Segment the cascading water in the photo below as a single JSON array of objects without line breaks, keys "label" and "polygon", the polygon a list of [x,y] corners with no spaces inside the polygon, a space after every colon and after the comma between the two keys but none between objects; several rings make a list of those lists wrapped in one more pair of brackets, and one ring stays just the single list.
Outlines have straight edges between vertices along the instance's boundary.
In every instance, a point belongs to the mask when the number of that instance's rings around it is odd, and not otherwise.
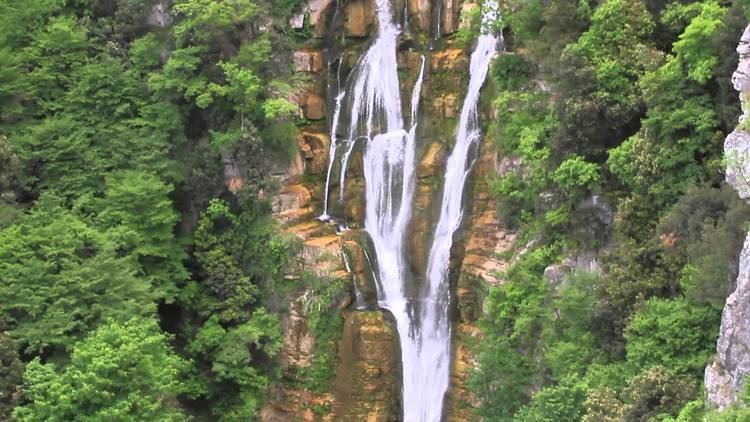
[{"label": "cascading water", "polygon": [[[403,373],[403,398],[404,420],[432,422],[441,420],[444,397],[448,387],[450,362],[450,341],[448,264],[453,234],[460,224],[462,191],[473,162],[470,154],[475,153],[480,137],[477,110],[479,91],[485,80],[490,62],[499,40],[491,34],[482,34],[471,57],[470,82],[462,110],[454,148],[449,159],[439,220],[429,258],[424,287],[418,298],[407,297],[405,286],[409,278],[404,247],[415,182],[415,164],[417,117],[425,64],[423,56],[420,72],[412,92],[410,124],[407,132],[402,116],[396,56],[396,42],[400,31],[392,22],[390,0],[376,0],[379,29],[377,38],[352,70],[345,97],[337,97],[334,124],[338,124],[338,113],[344,100],[351,119],[345,142],[347,149],[341,159],[340,189],[339,198],[343,197],[348,162],[357,141],[367,141],[363,160],[366,195],[365,228],[371,239],[376,257],[378,302],[381,307],[390,311],[395,319],[400,341]],[[483,8],[483,26],[497,18],[497,4],[491,0]]]},{"label": "cascading water", "polygon": [[324,204],[323,211],[319,219],[325,221],[329,219],[328,210],[328,203],[330,180],[335,159],[337,147],[338,147],[337,136],[337,129],[340,116],[341,103],[345,93],[343,91],[338,94],[335,100],[335,106],[331,126],[330,137],[329,158],[324,193]]},{"label": "cascading water", "polygon": [[[490,33],[483,33],[479,38],[470,62],[470,81],[462,108],[454,148],[447,162],[440,214],[428,260],[425,288],[418,315],[419,329],[417,337],[419,352],[407,372],[405,363],[404,402],[424,403],[410,408],[414,412],[405,414],[407,420],[436,421],[441,419],[443,397],[448,387],[449,378],[451,329],[448,315],[450,299],[448,276],[448,271],[453,235],[460,225],[462,216],[462,196],[466,181],[474,162],[481,135],[477,110],[480,90],[486,78],[490,62],[496,51],[499,39]],[[497,4],[485,1],[483,8],[482,28],[488,28],[497,18]],[[407,383],[414,384],[407,389]]]}]

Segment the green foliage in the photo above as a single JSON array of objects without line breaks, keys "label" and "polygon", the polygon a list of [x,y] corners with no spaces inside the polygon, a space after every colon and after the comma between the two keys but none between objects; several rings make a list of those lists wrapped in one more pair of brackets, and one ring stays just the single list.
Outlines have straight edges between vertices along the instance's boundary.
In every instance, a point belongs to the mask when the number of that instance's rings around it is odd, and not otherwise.
[{"label": "green foliage", "polygon": [[17,350],[16,344],[10,336],[4,332],[0,332],[0,419],[6,420],[10,420],[12,410],[19,400],[22,390],[24,366],[19,357]]},{"label": "green foliage", "polygon": [[198,225],[195,235],[195,256],[200,266],[201,284],[193,286],[195,290],[185,299],[198,314],[204,316],[215,315],[223,322],[241,322],[245,320],[250,309],[257,304],[260,294],[260,288],[266,288],[271,295],[276,282],[281,278],[283,269],[291,252],[291,245],[273,233],[274,227],[268,217],[263,213],[262,204],[246,203],[244,208],[238,214],[232,210],[227,202],[216,199],[210,202]]},{"label": "green foliage", "polygon": [[98,200],[94,200],[92,206],[97,209],[95,220],[115,241],[120,252],[126,251],[137,259],[145,276],[161,297],[169,301],[173,300],[177,287],[187,279],[188,275],[183,265],[186,255],[180,243],[175,240],[174,229],[180,219],[168,196],[172,190],[172,186],[168,185],[153,174],[135,171],[124,171],[108,175],[106,179],[104,197]]},{"label": "green foliage", "polygon": [[561,163],[552,176],[552,178],[564,191],[571,192],[583,188],[589,187],[596,183],[599,179],[599,169],[597,165],[593,163],[587,162],[581,157],[573,155]]},{"label": "green foliage", "polygon": [[492,64],[491,71],[492,80],[499,89],[505,91],[518,90],[526,83],[530,76],[532,68],[532,64],[527,61],[521,54],[503,54],[496,59]]},{"label": "green foliage", "polygon": [[696,385],[688,378],[673,373],[659,366],[655,366],[632,379],[630,383],[623,393],[625,402],[624,415],[624,420],[661,420],[668,416],[677,414],[683,406],[696,396]]},{"label": "green foliage", "polygon": [[168,344],[168,338],[161,333],[154,319],[133,319],[123,323],[112,322],[104,324],[89,336],[74,346],[69,365],[60,370],[50,363],[42,363],[38,358],[27,365],[25,376],[25,394],[31,403],[15,408],[14,415],[19,421],[120,420],[147,420],[180,421],[187,418],[174,403],[178,394],[189,392],[185,381],[190,369],[190,364],[176,355]]},{"label": "green foliage", "polygon": [[205,362],[206,370],[210,372],[207,397],[213,402],[212,414],[221,420],[250,419],[256,417],[269,379],[257,367],[256,361],[272,359],[281,348],[281,339],[279,321],[275,316],[267,314],[263,308],[254,311],[247,321],[238,325],[228,328],[223,327],[217,316],[213,316],[206,321],[188,346],[188,351],[199,358],[199,362]]},{"label": "green foliage", "polygon": [[98,230],[65,209],[52,197],[46,196],[39,201],[34,209],[19,223],[0,230],[0,300],[4,305],[0,311],[0,316],[9,325],[10,331],[21,347],[29,352],[40,352],[49,347],[70,348],[76,340],[81,338],[106,318],[125,320],[137,315],[149,316],[155,311],[154,300],[158,297],[147,280],[136,276],[140,267],[133,255],[121,255],[116,244],[107,233]]},{"label": "green foliage", "polygon": [[525,422],[542,422],[575,421],[581,420],[585,410],[583,406],[586,395],[585,389],[579,385],[568,385],[562,384],[557,386],[545,388],[533,395],[532,401],[525,406],[515,415],[514,420]]},{"label": "green foliage", "polygon": [[[180,420],[207,416],[210,411],[226,420],[251,420],[259,408],[280,344],[278,319],[264,309],[279,309],[283,276],[292,244],[276,235],[268,204],[257,198],[273,193],[268,170],[295,146],[298,109],[289,101],[295,89],[290,84],[290,45],[284,24],[300,0],[183,0],[171,2],[170,21],[164,27],[148,21],[155,2],[148,0],[87,1],[10,0],[0,3],[0,301],[0,316],[17,345],[0,338],[1,376],[9,376],[0,389],[0,419],[4,420],[13,399],[15,362],[7,359],[5,349],[18,347],[27,359],[42,358],[27,370],[27,403],[17,410],[20,420]],[[176,334],[178,352],[195,359],[199,371],[197,380],[178,376],[188,365],[171,353],[152,321],[120,324],[132,318],[152,318],[158,309],[165,327]],[[236,163],[243,190],[231,196],[224,185],[224,161]],[[211,198],[230,198],[197,218]],[[112,363],[92,358],[95,349]],[[188,243],[196,224],[198,220],[194,247]],[[146,326],[150,334],[136,330],[138,324]],[[120,391],[106,383],[122,383]]]},{"label": "green foliage", "polygon": [[750,218],[750,209],[744,201],[739,198],[730,186],[725,185],[720,189],[704,186],[690,188],[668,213],[657,228],[657,233],[676,239],[675,245],[668,251],[686,264],[680,273],[680,285],[686,297],[690,302],[698,304],[707,303],[718,309],[723,308],[725,299],[733,288],[738,272],[738,254],[742,247],[746,233],[746,223]]},{"label": "green foliage", "polygon": [[330,392],[335,377],[338,358],[337,342],[340,337],[343,324],[343,319],[338,311],[337,306],[349,292],[349,282],[346,278],[338,279],[317,276],[310,272],[304,272],[302,278],[305,289],[305,293],[299,298],[304,312],[307,317],[308,327],[315,340],[313,358],[309,367],[305,368],[302,375],[306,387],[316,392]]},{"label": "green foliage", "polygon": [[693,306],[683,300],[668,300],[653,298],[640,305],[625,331],[627,360],[641,369],[659,365],[678,374],[700,377],[710,356],[718,334],[716,330],[720,320],[720,312],[706,306]]},{"label": "green foliage", "polygon": [[716,51],[711,44],[711,38],[724,24],[725,9],[716,2],[710,1],[701,4],[700,13],[693,18],[680,36],[678,41],[674,43],[674,51],[686,66],[688,77],[700,83],[705,83],[712,77],[714,68],[719,61]]}]

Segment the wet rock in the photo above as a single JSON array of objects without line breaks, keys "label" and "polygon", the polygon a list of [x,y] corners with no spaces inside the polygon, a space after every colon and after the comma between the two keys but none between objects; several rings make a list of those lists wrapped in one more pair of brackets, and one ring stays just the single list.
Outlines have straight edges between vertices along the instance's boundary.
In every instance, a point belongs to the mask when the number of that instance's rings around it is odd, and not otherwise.
[{"label": "wet rock", "polygon": [[456,117],[458,111],[459,103],[459,96],[451,93],[441,96],[437,96],[433,101],[433,108],[437,116],[447,118],[452,118]]},{"label": "wet rock", "polygon": [[293,53],[294,70],[298,72],[304,72],[315,73],[320,72],[323,68],[323,59],[321,51],[299,50]]},{"label": "wet rock", "polygon": [[344,325],[342,337],[339,343],[339,361],[335,383],[335,420],[354,421],[390,421],[397,411],[400,392],[400,381],[398,377],[398,360],[395,354],[395,331],[390,320],[384,318],[383,313],[378,311],[344,313]]},{"label": "wet rock", "polygon": [[463,49],[446,49],[434,53],[432,57],[431,66],[434,71],[442,71],[446,70],[457,71],[459,70],[464,71],[468,68],[468,61],[466,53]]},{"label": "wet rock", "polygon": [[446,35],[451,34],[458,29],[458,22],[461,5],[460,0],[443,0],[443,7],[441,19],[441,35]]},{"label": "wet rock", "polygon": [[443,166],[444,155],[445,155],[443,144],[435,142],[435,143],[430,144],[422,159],[420,160],[417,171],[417,177],[421,179],[422,178],[430,177],[438,175],[438,173]]},{"label": "wet rock", "polygon": [[326,20],[328,12],[330,11],[335,3],[334,0],[309,0],[301,13],[292,16],[289,20],[290,26],[294,29],[300,29],[304,28],[305,20],[307,16],[313,29],[313,35],[318,38],[320,38],[324,36],[326,28]]},{"label": "wet rock", "polygon": [[318,132],[307,131],[303,131],[298,138],[298,144],[302,158],[305,160],[305,169],[307,173],[316,175],[323,174],[327,171],[329,147],[330,138],[327,134]]},{"label": "wet rock", "polygon": [[307,325],[307,319],[304,314],[301,306],[299,302],[294,301],[288,312],[282,320],[282,345],[283,343],[281,358],[283,369],[292,366],[300,368],[309,366],[312,360],[313,353],[314,340]]},{"label": "wet rock", "polygon": [[466,2],[461,5],[460,19],[459,20],[458,29],[466,29],[470,27],[471,23],[468,17],[473,9],[480,7],[477,3],[470,2]]},{"label": "wet rock", "polygon": [[306,98],[303,108],[304,112],[304,116],[308,119],[313,120],[319,120],[325,118],[325,100],[319,95],[314,93],[310,93]]},{"label": "wet rock", "polygon": [[409,13],[416,26],[421,31],[429,31],[431,26],[431,0],[408,0]]},{"label": "wet rock", "polygon": [[373,25],[374,25],[375,17],[374,0],[354,0],[347,3],[345,9],[345,29],[347,35],[357,37],[364,37],[368,35]]}]

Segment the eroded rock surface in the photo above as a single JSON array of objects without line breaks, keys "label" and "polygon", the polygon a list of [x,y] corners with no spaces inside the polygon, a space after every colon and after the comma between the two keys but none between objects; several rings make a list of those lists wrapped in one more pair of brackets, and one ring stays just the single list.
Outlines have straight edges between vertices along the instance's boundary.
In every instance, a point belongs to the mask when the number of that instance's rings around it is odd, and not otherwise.
[{"label": "eroded rock surface", "polygon": [[[743,387],[743,378],[750,370],[750,234],[747,235],[739,260],[739,271],[734,292],[727,299],[723,310],[720,332],[717,342],[717,355],[715,360],[706,367],[704,382],[709,403],[720,408],[724,408],[734,403]],[[750,196],[750,185],[747,178],[750,174],[750,158],[748,154],[750,147],[750,134],[744,131],[741,126],[730,134],[725,141],[725,156],[727,164],[726,181],[733,186],[741,198],[748,200]],[[732,78],[735,89],[740,91],[740,98],[743,105],[743,110],[747,110],[746,96],[750,91],[750,24],[745,30],[737,49],[740,59],[740,63]]]}]

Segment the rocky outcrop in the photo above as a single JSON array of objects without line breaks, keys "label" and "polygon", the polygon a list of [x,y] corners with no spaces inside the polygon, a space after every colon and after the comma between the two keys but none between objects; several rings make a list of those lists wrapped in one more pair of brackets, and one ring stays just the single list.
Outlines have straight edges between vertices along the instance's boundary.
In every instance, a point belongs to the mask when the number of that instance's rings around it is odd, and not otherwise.
[{"label": "rocky outcrop", "polygon": [[740,129],[736,129],[725,139],[724,149],[726,165],[726,181],[734,187],[740,197],[747,200],[750,196],[750,133]]},{"label": "rocky outcrop", "polygon": [[545,280],[554,287],[559,287],[563,285],[571,274],[580,273],[588,273],[597,274],[601,273],[601,266],[599,262],[598,254],[593,252],[584,252],[577,255],[565,258],[562,262],[546,267],[543,274]]},{"label": "rocky outcrop", "polygon": [[172,25],[173,19],[170,13],[170,0],[160,0],[154,3],[148,15],[146,21],[148,25],[159,27],[163,28]]},{"label": "rocky outcrop", "polygon": [[743,386],[743,378],[750,370],[750,233],[745,241],[740,257],[739,272],[736,289],[728,298],[723,311],[720,335],[717,344],[717,358],[706,368],[704,382],[706,386],[709,402],[720,408],[724,408],[734,403]]},{"label": "rocky outcrop", "polygon": [[324,67],[322,51],[316,50],[298,50],[293,53],[293,57],[294,71],[298,72],[319,73]]},{"label": "rocky outcrop", "polygon": [[[715,360],[706,367],[704,382],[706,387],[708,402],[716,407],[724,408],[734,403],[744,384],[743,378],[750,370],[750,235],[749,233],[739,259],[739,271],[734,292],[727,299],[723,310],[720,332],[717,342],[717,355]],[[750,186],[746,177],[750,174],[750,158],[747,154],[750,149],[750,134],[743,129],[746,116],[742,115],[740,127],[727,137],[725,144],[725,153],[727,165],[726,181],[733,186],[741,198],[747,200],[750,196]],[[737,49],[740,56],[740,63],[732,78],[735,89],[740,90],[740,98],[743,104],[743,111],[747,111],[747,96],[750,92],[750,25],[745,30]]]},{"label": "rocky outcrop", "polygon": [[500,165],[500,161],[492,139],[485,139],[481,147],[481,154],[474,168],[473,187],[469,192],[471,199],[471,218],[465,224],[466,237],[463,243],[463,254],[455,290],[454,300],[458,315],[457,320],[454,324],[453,357],[450,386],[446,403],[448,420],[453,421],[476,420],[475,408],[479,405],[478,398],[467,388],[467,381],[472,371],[478,364],[470,345],[481,341],[481,332],[475,324],[481,315],[483,298],[481,294],[487,287],[502,283],[502,276],[508,265],[506,256],[516,238],[515,234],[503,227],[496,213],[497,204],[491,192],[491,180]]},{"label": "rocky outcrop", "polygon": [[345,9],[345,29],[347,35],[355,37],[366,37],[371,31],[371,29],[375,22],[375,5],[374,0],[351,0],[347,2]]},{"label": "rocky outcrop", "polygon": [[441,35],[446,35],[454,33],[458,28],[458,21],[461,8],[461,0],[443,0],[442,4],[443,8],[441,18]]},{"label": "rocky outcrop", "polygon": [[398,359],[396,355],[396,333],[392,323],[379,311],[353,312],[345,314],[345,320],[342,338],[339,344],[339,362],[334,390],[336,406],[334,410],[335,420],[384,422],[397,419],[400,414],[398,406],[400,379],[398,371]]},{"label": "rocky outcrop", "polygon": [[409,13],[415,26],[421,31],[429,31],[431,24],[431,12],[432,0],[407,0],[408,2]]},{"label": "rocky outcrop", "polygon": [[326,21],[328,12],[335,6],[335,0],[309,0],[303,9],[302,12],[291,17],[289,21],[291,27],[295,29],[302,29],[305,24],[305,18],[309,19],[310,24],[313,29],[313,35],[318,38],[320,38],[324,36],[326,29]]}]

